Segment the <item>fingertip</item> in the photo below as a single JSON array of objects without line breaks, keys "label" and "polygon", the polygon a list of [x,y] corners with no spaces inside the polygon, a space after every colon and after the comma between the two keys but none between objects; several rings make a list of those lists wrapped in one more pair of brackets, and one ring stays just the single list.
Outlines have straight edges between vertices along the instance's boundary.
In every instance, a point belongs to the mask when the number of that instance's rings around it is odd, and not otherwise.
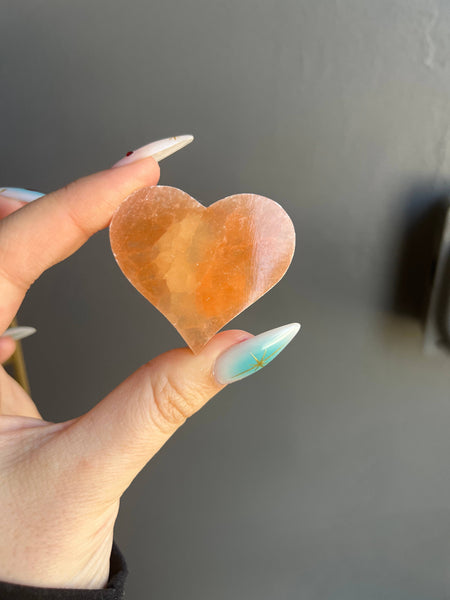
[{"label": "fingertip", "polygon": [[218,357],[231,348],[253,337],[253,335],[243,330],[227,330],[222,331],[215,335],[197,355],[191,353],[192,359],[188,371],[189,375],[188,379],[192,380],[199,377],[204,380],[204,384],[208,387],[210,396],[216,393],[225,386],[214,377],[214,368]]},{"label": "fingertip", "polygon": [[158,162],[154,158],[150,156],[151,157],[146,157],[132,163],[130,165],[134,165],[134,168],[138,170],[147,178],[151,175],[158,181],[160,177],[160,166]]},{"label": "fingertip", "polygon": [[16,342],[12,337],[6,336],[4,337],[0,337],[0,363],[6,362],[14,353],[16,349]]},{"label": "fingertip", "polygon": [[26,202],[15,199],[2,195],[0,195],[0,220],[11,214],[24,206],[28,203]]},{"label": "fingertip", "polygon": [[159,181],[160,175],[160,167],[158,162],[153,157],[149,156],[130,163],[116,166],[115,164],[106,171],[116,173],[122,178],[126,173],[127,177],[131,176],[141,178],[143,178],[145,185],[154,185]]},{"label": "fingertip", "polygon": [[253,337],[253,335],[243,330],[226,330],[218,333],[212,338],[200,352],[198,356],[204,356],[215,357],[228,348],[234,345]]},{"label": "fingertip", "polygon": [[180,389],[193,390],[195,395],[199,389],[203,391],[197,396],[203,397],[203,401],[199,402],[198,408],[224,386],[218,382],[214,376],[214,366],[218,357],[232,347],[252,337],[252,334],[242,330],[227,330],[218,333],[196,354],[187,347],[173,349],[154,358],[144,366],[142,373],[146,378],[148,372],[154,375],[163,373],[165,378],[178,382]]}]

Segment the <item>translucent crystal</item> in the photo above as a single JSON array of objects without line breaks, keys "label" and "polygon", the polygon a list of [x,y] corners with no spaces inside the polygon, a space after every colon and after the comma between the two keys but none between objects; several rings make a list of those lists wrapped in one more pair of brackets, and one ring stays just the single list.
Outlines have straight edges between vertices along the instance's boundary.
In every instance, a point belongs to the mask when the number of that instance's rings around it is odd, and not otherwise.
[{"label": "translucent crystal", "polygon": [[258,299],[281,279],[291,262],[295,246],[295,234],[293,225],[288,215],[276,202],[258,195],[244,194],[229,196],[206,208],[180,189],[164,186],[154,186],[140,189],[127,198],[115,213],[110,226],[110,238],[113,254],[126,277],[173,325],[193,351],[197,352],[230,320]]}]

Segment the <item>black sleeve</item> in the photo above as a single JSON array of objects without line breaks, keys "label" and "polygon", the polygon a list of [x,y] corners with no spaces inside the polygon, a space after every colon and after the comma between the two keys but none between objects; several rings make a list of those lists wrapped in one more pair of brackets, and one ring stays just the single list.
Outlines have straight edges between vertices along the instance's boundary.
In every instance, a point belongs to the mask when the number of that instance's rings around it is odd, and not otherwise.
[{"label": "black sleeve", "polygon": [[0,582],[0,600],[122,600],[125,598],[124,593],[124,587],[126,578],[128,571],[124,557],[114,541],[110,559],[110,575],[105,589],[74,589],[52,588],[43,588]]}]

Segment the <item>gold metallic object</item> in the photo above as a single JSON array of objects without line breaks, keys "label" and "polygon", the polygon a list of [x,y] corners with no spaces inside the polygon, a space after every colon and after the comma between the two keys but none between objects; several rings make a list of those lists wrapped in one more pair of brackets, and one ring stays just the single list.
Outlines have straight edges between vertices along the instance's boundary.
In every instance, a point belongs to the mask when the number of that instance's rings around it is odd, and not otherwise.
[{"label": "gold metallic object", "polygon": [[[13,355],[6,361],[5,365],[10,367],[13,372],[12,375],[25,390],[30,395],[30,387],[22,348],[21,341],[16,341],[16,349]],[[11,327],[17,327],[17,321],[15,317],[11,324]]]}]

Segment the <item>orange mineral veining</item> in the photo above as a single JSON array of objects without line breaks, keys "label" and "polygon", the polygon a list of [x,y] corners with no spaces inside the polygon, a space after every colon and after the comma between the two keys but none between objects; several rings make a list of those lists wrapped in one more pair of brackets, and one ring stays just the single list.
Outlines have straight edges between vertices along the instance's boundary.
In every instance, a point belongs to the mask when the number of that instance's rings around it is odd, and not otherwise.
[{"label": "orange mineral veining", "polygon": [[227,197],[206,208],[180,189],[164,186],[154,186],[140,189],[127,198],[115,213],[110,226],[111,247],[118,264],[131,283],[171,322],[194,352],[200,351],[213,335],[234,317],[254,302],[278,282],[286,271],[291,261],[295,246],[295,234],[293,225],[288,215],[277,203],[267,198],[251,194],[243,194]]}]

